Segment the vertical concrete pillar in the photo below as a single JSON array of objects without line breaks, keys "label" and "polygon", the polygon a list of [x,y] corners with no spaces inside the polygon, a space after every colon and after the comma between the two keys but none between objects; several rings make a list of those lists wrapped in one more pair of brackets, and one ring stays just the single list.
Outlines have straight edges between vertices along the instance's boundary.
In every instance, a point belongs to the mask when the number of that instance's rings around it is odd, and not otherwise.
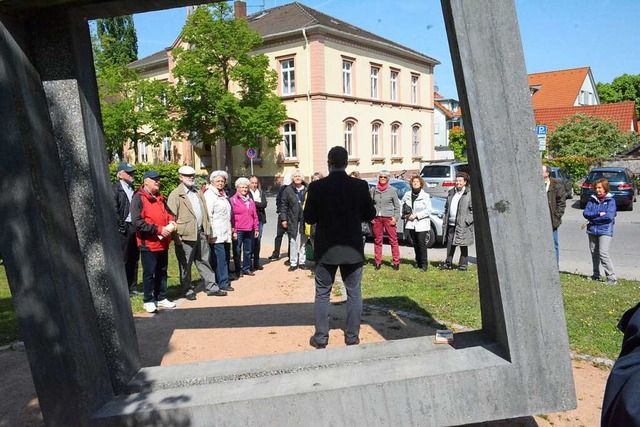
[{"label": "vertical concrete pillar", "polygon": [[16,312],[45,421],[51,425],[87,425],[91,413],[115,396],[139,369],[139,356],[123,266],[118,246],[105,152],[99,129],[99,106],[93,70],[89,34],[86,22],[63,13],[56,17],[50,14],[23,19],[0,14],[0,127],[3,131],[0,153],[0,251],[4,258]]}]

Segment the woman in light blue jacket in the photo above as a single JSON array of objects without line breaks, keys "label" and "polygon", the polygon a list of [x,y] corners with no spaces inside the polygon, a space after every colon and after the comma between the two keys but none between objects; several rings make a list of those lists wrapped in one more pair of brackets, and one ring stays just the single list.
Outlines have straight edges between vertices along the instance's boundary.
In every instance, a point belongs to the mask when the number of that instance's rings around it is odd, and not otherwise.
[{"label": "woman in light blue jacket", "polygon": [[617,279],[609,253],[609,249],[612,237],[617,209],[615,200],[609,192],[610,188],[607,180],[603,178],[594,182],[594,188],[595,194],[591,196],[583,212],[584,218],[588,220],[587,227],[587,232],[589,240],[589,247],[592,257],[593,271],[592,280],[600,280],[600,264],[602,264],[607,279],[606,283],[610,285],[617,285]]},{"label": "woman in light blue jacket", "polygon": [[431,227],[430,214],[432,210],[430,195],[423,190],[424,182],[422,178],[418,175],[413,175],[410,180],[411,191],[406,192],[403,197],[401,204],[403,213],[411,210],[410,213],[403,215],[406,222],[405,228],[409,230],[413,243],[416,262],[414,267],[419,268],[425,272],[428,268],[427,245],[426,237]]}]

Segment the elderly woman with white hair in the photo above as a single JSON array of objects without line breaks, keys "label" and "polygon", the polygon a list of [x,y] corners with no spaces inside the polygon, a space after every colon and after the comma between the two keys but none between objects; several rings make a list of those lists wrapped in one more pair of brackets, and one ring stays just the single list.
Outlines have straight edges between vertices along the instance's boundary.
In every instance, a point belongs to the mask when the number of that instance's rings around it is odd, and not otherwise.
[{"label": "elderly woman with white hair", "polygon": [[292,183],[283,190],[281,210],[279,216],[283,228],[286,230],[290,240],[290,255],[289,259],[290,263],[289,271],[294,271],[299,268],[306,271],[306,262],[305,245],[308,237],[304,234],[303,204],[307,187],[303,179],[303,173],[299,170],[295,170],[292,174]]},{"label": "elderly woman with white hair", "polygon": [[231,219],[234,257],[234,261],[236,277],[241,277],[245,275],[253,276],[251,256],[253,239],[258,237],[259,233],[259,221],[255,203],[249,194],[250,180],[245,177],[240,177],[235,181],[236,192],[229,200],[233,213]]},{"label": "elderly woman with white hair", "polygon": [[210,182],[206,187],[204,194],[211,227],[209,242],[211,248],[210,255],[210,263],[215,270],[216,276],[216,280],[220,289],[227,291],[231,291],[235,290],[229,284],[229,278],[227,250],[232,241],[232,232],[231,223],[232,211],[225,191],[225,187],[227,180],[227,174],[223,171],[214,171],[210,176]]}]

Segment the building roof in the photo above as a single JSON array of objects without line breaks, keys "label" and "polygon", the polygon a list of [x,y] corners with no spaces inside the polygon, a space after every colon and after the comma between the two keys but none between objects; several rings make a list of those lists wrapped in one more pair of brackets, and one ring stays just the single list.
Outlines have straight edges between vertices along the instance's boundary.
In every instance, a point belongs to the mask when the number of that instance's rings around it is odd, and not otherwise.
[{"label": "building roof", "polygon": [[559,107],[570,107],[574,105],[585,79],[590,75],[590,67],[583,67],[571,69],[529,74],[528,79],[529,87],[535,87],[538,89],[532,96],[533,109]]},{"label": "building roof", "polygon": [[264,38],[308,29],[320,27],[361,39],[363,43],[372,43],[385,46],[421,57],[422,59],[435,65],[440,64],[437,60],[421,53],[362,29],[346,22],[330,16],[297,2],[287,4],[247,16],[248,25]]},{"label": "building roof", "polygon": [[166,49],[162,50],[146,57],[142,58],[128,64],[128,67],[136,69],[145,68],[155,64],[158,64],[168,60],[168,54]]},{"label": "building roof", "polygon": [[594,117],[598,117],[616,122],[620,130],[625,131],[638,131],[637,117],[635,111],[635,102],[631,101],[624,102],[587,106],[548,108],[534,109],[535,123],[549,126],[547,132],[551,133],[559,123],[560,125],[564,118],[569,118],[576,114],[582,114]]}]

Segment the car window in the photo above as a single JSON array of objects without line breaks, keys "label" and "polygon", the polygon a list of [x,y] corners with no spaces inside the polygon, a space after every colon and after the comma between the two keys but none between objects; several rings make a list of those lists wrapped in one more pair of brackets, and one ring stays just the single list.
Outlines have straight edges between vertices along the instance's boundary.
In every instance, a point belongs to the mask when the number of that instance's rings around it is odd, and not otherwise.
[{"label": "car window", "polygon": [[625,182],[626,180],[625,173],[616,171],[593,171],[589,174],[588,181],[593,182],[599,179],[604,178],[611,182]]},{"label": "car window", "polygon": [[427,178],[447,178],[451,177],[451,167],[447,165],[443,166],[428,165],[424,166],[421,172],[421,176]]},{"label": "car window", "polygon": [[454,168],[456,169],[456,174],[460,172],[464,172],[468,174],[470,174],[470,169],[468,164],[460,164],[462,165],[458,165]]},{"label": "car window", "polygon": [[392,183],[391,185],[396,188],[398,195],[398,199],[402,199],[405,193],[410,190],[410,185],[405,182],[395,182],[397,183]]}]

